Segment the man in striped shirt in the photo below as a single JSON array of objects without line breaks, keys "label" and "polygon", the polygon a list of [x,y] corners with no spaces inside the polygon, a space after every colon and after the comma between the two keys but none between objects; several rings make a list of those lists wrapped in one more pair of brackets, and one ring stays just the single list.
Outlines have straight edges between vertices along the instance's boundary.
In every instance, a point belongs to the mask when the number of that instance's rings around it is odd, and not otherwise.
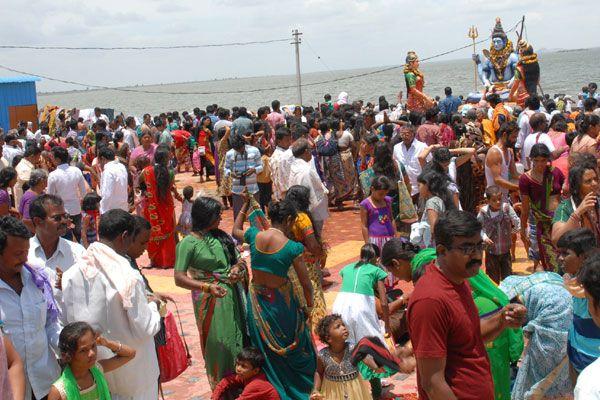
[{"label": "man in striped shirt", "polygon": [[257,182],[257,174],[261,172],[263,168],[261,155],[258,149],[253,146],[247,145],[243,136],[237,135],[231,137],[232,147],[226,154],[224,171],[225,175],[232,177],[232,191],[234,220],[245,202],[242,194],[245,188],[258,202],[258,194],[259,190]]}]

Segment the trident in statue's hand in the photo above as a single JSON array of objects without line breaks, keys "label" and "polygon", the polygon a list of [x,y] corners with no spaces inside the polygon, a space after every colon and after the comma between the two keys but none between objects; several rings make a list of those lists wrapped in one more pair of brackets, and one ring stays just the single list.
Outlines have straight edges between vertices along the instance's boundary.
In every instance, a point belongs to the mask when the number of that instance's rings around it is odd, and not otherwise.
[{"label": "trident in statue's hand", "polygon": [[[477,29],[474,25],[469,28],[468,35],[468,37],[472,39],[473,43],[473,52],[474,58],[476,55],[476,40],[478,37],[478,31]],[[474,69],[474,91],[477,92],[477,81],[478,75],[477,64],[476,62]]]}]

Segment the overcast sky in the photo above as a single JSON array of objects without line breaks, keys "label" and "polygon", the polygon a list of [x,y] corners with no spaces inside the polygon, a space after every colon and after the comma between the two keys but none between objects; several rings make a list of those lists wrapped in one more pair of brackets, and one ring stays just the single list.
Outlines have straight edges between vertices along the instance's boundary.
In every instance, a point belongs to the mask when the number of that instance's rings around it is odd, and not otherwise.
[{"label": "overcast sky", "polygon": [[[0,0],[2,19],[0,26],[0,43],[12,45],[121,46],[200,44],[276,39],[290,36],[292,28],[303,31],[305,42],[301,47],[302,72],[394,65],[402,63],[407,51],[415,49],[422,58],[470,43],[466,32],[471,24],[478,26],[480,37],[490,34],[496,16],[501,17],[506,31],[525,14],[528,40],[537,48],[576,48],[600,46],[597,18],[600,12],[600,0],[548,1],[518,0],[485,1],[475,0],[358,0],[350,1],[322,0],[286,1],[246,0],[193,1],[189,0],[105,0],[98,2],[55,0]],[[165,51],[78,51],[0,50],[0,63],[16,69],[85,83],[112,86],[208,80],[216,78],[290,74],[296,72],[293,46],[286,42],[252,46]],[[82,88],[43,80],[38,86],[39,91],[78,89]],[[462,58],[471,56],[467,49],[445,57]],[[16,75],[0,69],[0,76]],[[514,32],[509,37],[515,41]]]}]

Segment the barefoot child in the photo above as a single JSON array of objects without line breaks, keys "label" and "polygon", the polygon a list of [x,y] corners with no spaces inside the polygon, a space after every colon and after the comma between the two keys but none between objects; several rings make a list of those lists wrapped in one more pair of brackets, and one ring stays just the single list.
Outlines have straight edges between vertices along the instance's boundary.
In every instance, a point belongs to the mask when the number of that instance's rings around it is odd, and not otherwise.
[{"label": "barefoot child", "polygon": [[[357,368],[351,362],[352,345],[346,341],[349,337],[349,333],[340,315],[332,314],[321,319],[318,324],[317,330],[320,340],[329,345],[319,352],[317,360],[317,370],[315,374],[314,388],[309,400],[343,399],[362,400],[373,399],[366,383],[362,378]],[[365,364],[378,369],[370,355],[364,359]]]},{"label": "barefoot child", "polygon": [[[91,326],[84,322],[74,322],[64,327],[59,337],[59,347],[62,358],[66,366],[61,376],[51,387],[48,396],[48,400],[111,400],[110,394],[104,373],[112,371],[132,360],[135,356],[135,350],[121,343],[108,340],[101,336],[96,334]],[[106,347],[116,354],[113,358],[97,361],[97,344]]]},{"label": "barefoot child", "polygon": [[513,233],[519,232],[521,223],[519,218],[510,204],[502,201],[502,193],[498,186],[491,186],[486,189],[486,193],[487,204],[482,207],[477,217],[483,228],[484,243],[488,246],[485,252],[486,266],[486,271],[489,277],[498,285],[503,279],[512,274],[511,248],[511,237]]},{"label": "barefoot child", "polygon": [[182,211],[176,228],[178,232],[184,236],[190,234],[191,230],[192,223],[191,212],[193,200],[194,191],[192,186],[186,186],[183,190],[183,195],[184,199],[182,203]]},{"label": "barefoot child", "polygon": [[[345,267],[340,272],[342,283],[341,288],[333,305],[333,313],[340,314],[349,332],[349,343],[356,345],[363,337],[376,337],[385,344],[384,334],[376,311],[375,290],[381,302],[382,318],[385,324],[385,332],[390,333],[389,311],[384,281],[388,275],[384,270],[376,265],[380,250],[374,245],[369,243],[362,246],[360,256],[360,260]],[[378,398],[381,393],[381,380],[375,377],[371,382],[373,397]]]},{"label": "barefoot child", "polygon": [[[272,385],[268,381],[262,370],[265,360],[264,355],[257,349],[253,347],[243,348],[236,358],[235,366],[236,374],[223,378],[215,388],[212,394],[211,400],[219,400],[233,398],[240,400],[280,400],[280,396]],[[230,397],[235,395],[231,392],[239,393],[242,388],[241,393],[236,397]]]}]

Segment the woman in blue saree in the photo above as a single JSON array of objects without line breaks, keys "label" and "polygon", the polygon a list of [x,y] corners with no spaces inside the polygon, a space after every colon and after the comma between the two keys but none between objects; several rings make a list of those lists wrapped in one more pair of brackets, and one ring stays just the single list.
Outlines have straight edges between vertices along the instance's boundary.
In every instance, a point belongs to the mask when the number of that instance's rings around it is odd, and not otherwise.
[{"label": "woman in blue saree", "polygon": [[[263,370],[283,400],[308,400],[313,387],[314,374],[316,369],[316,354],[311,340],[307,318],[313,303],[312,288],[307,270],[302,260],[303,248],[302,244],[289,240],[287,236],[296,217],[296,210],[288,200],[269,205],[269,217],[271,221],[271,227],[263,231],[253,225],[244,232],[243,227],[250,205],[249,198],[234,221],[233,235],[236,239],[248,243],[250,247],[252,276],[248,292],[248,306],[247,315],[249,334],[252,342],[265,356],[265,364]],[[308,309],[303,309],[294,293],[293,287],[288,278],[288,270],[292,265],[301,284]]]},{"label": "woman in blue saree", "polygon": [[509,299],[517,298],[527,307],[527,324],[522,328],[528,338],[528,344],[523,356],[514,384],[511,398],[516,400],[536,398],[559,398],[570,395],[573,391],[569,377],[569,366],[567,354],[567,342],[569,327],[572,322],[572,302],[570,293],[565,289],[562,278],[554,272],[537,272],[527,276],[511,275],[504,279],[499,286],[506,294]]}]

